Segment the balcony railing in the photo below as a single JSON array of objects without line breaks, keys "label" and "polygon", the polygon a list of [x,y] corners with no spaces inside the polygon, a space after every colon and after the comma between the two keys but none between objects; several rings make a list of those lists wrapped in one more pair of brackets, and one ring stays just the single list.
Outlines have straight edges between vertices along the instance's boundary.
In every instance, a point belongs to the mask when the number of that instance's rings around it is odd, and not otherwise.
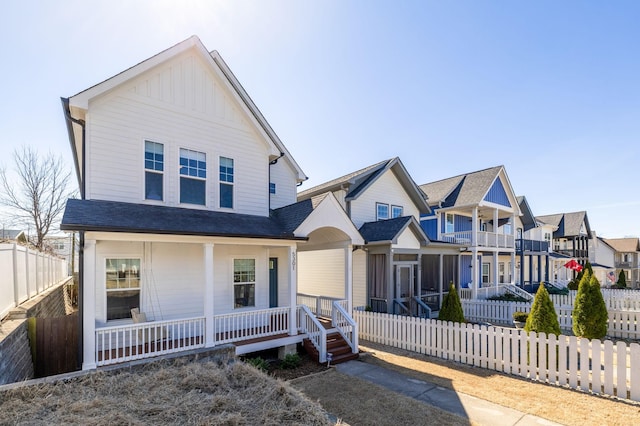
[{"label": "balcony railing", "polygon": [[549,252],[549,242],[547,241],[532,240],[526,239],[517,239],[515,242],[516,250],[518,253],[527,252]]},{"label": "balcony railing", "polygon": [[[483,247],[510,248],[515,248],[515,240],[513,235],[508,235],[482,231],[478,231],[476,234],[476,246]],[[444,241],[459,244],[472,245],[473,239],[473,231],[462,231],[460,232],[446,233],[441,235],[441,239]]]}]

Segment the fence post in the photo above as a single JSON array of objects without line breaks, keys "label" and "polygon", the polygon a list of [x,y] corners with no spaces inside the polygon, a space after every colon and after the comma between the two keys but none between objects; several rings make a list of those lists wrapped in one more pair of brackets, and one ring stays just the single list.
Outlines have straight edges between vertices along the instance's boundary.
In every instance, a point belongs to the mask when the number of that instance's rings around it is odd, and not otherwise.
[{"label": "fence post", "polygon": [[12,273],[13,275],[14,303],[16,307],[20,304],[19,295],[19,283],[18,279],[17,250],[17,243],[14,241],[12,251],[13,261],[12,263],[13,269]]},{"label": "fence post", "polygon": [[30,281],[29,260],[30,253],[29,252],[29,248],[27,244],[25,247],[25,269],[26,285],[27,299],[31,298]]}]

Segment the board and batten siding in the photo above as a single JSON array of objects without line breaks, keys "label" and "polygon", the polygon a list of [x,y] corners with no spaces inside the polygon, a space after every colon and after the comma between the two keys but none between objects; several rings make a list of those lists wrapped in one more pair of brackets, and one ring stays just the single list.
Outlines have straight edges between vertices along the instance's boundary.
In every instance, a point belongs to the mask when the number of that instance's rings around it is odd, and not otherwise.
[{"label": "board and batten siding", "polygon": [[298,252],[298,292],[311,295],[324,296],[344,299],[346,295],[344,270],[345,264],[345,253],[344,249],[330,249],[305,252],[301,251]]},{"label": "board and batten siding", "polygon": [[404,188],[390,169],[379,178],[356,199],[351,202],[351,218],[357,228],[360,228],[364,223],[369,222],[376,221],[376,203],[382,203],[389,204],[389,206],[394,205],[403,207],[403,216],[413,216],[419,221],[419,211],[417,207],[406,192]]},{"label": "board and batten siding", "polygon": [[[129,202],[158,204],[158,201],[144,201],[144,141],[149,140],[164,144],[164,205],[179,206],[179,149],[184,148],[206,153],[207,169],[206,209],[219,210],[218,187],[219,156],[234,158],[234,212],[268,216],[268,182],[270,145],[258,132],[244,115],[243,110],[216,75],[195,54],[187,52],[143,74],[137,78],[90,102],[87,118],[87,198]],[[295,180],[289,184],[295,186]]]}]

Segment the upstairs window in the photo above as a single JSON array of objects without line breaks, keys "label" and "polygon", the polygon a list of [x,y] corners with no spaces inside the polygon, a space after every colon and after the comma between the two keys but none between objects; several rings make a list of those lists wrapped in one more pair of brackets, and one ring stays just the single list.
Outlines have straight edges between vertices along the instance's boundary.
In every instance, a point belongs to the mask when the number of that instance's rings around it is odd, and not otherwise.
[{"label": "upstairs window", "polygon": [[276,184],[274,183],[270,183],[269,186],[269,193],[272,194],[276,194]]},{"label": "upstairs window", "polygon": [[163,200],[163,175],[164,165],[163,144],[150,141],[145,141],[145,199],[152,200]]},{"label": "upstairs window", "polygon": [[445,233],[451,233],[455,232],[454,223],[454,214],[450,213],[446,213],[445,216]]},{"label": "upstairs window", "polygon": [[376,203],[376,220],[382,220],[389,219],[389,206],[388,204],[380,203]]},{"label": "upstairs window", "polygon": [[233,208],[233,197],[234,175],[234,160],[226,157],[220,157],[219,173],[220,205],[221,208]]},{"label": "upstairs window", "polygon": [[206,199],[205,193],[206,191],[206,153],[180,148],[180,202],[190,204],[205,205]]},{"label": "upstairs window", "polygon": [[401,206],[392,205],[391,208],[391,218],[397,218],[402,216],[403,214],[403,207]]}]

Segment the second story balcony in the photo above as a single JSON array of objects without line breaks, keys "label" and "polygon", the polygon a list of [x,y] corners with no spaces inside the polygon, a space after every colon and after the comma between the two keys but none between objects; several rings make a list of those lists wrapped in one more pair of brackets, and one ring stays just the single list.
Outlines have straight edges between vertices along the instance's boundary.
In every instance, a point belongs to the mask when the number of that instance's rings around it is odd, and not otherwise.
[{"label": "second story balcony", "polygon": [[532,240],[526,239],[517,239],[515,243],[516,251],[517,253],[530,252],[549,252],[549,242],[547,241]]},{"label": "second story balcony", "polygon": [[[481,247],[504,248],[515,248],[515,240],[512,235],[508,235],[482,231],[476,232],[475,246]],[[440,240],[448,242],[472,246],[474,241],[472,231],[463,231],[459,232],[447,233],[441,234]]]}]

